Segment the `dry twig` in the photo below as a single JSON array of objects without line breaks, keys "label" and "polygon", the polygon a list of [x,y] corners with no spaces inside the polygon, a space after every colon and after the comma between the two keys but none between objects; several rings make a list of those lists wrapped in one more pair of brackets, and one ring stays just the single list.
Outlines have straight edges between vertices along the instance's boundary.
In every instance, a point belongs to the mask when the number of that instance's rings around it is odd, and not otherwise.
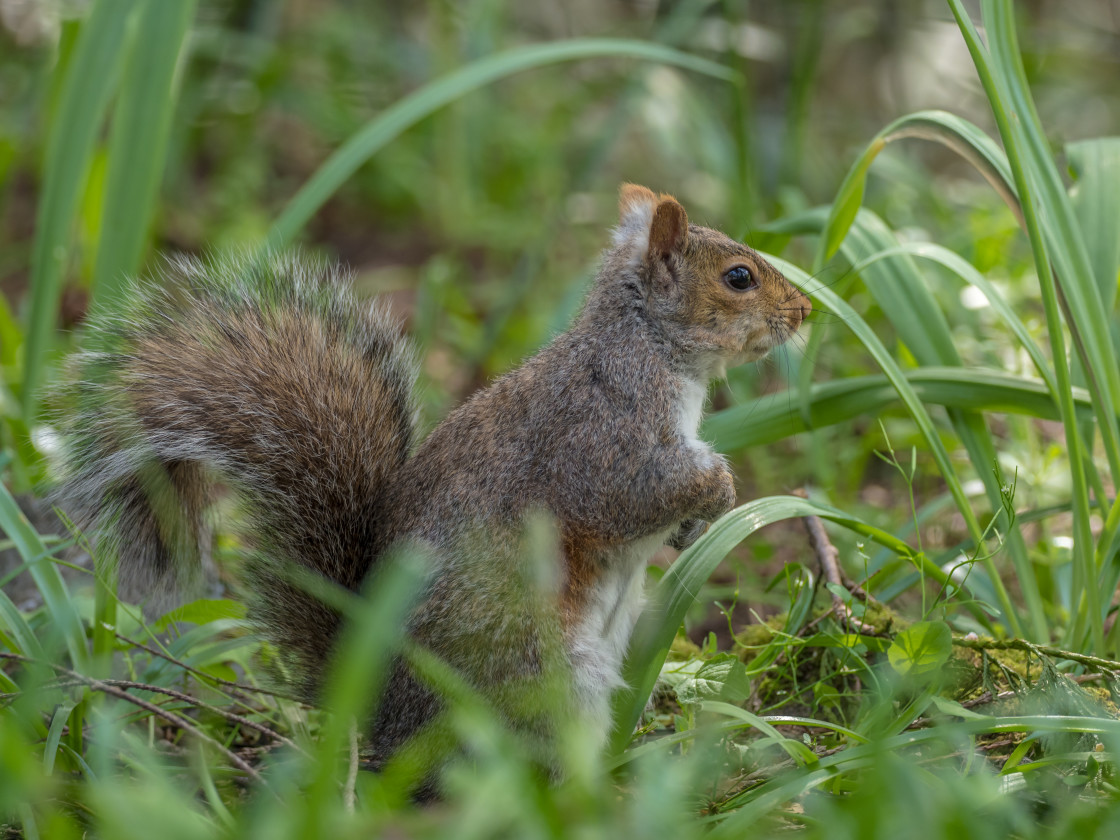
[{"label": "dry twig", "polygon": [[94,690],[133,704],[154,714],[202,741],[209,744],[226,756],[230,763],[259,782],[264,783],[258,772],[238,755],[210,736],[188,719],[132,695],[117,686],[104,681],[88,677],[59,665],[38,660],[15,653],[0,652],[0,658],[35,664],[44,664],[59,673]]},{"label": "dry twig", "polygon": [[[831,543],[820,518],[814,515],[803,517],[810,545],[816,554],[824,579],[840,588],[844,587],[838,559],[838,551]],[[874,628],[863,623],[853,615],[849,607],[838,594],[830,589],[830,593],[833,604],[832,611],[842,623],[846,625],[851,631],[862,634],[874,634]],[[798,490],[793,493],[807,499],[807,493],[803,490]],[[866,593],[861,589],[861,593],[866,600]]]}]

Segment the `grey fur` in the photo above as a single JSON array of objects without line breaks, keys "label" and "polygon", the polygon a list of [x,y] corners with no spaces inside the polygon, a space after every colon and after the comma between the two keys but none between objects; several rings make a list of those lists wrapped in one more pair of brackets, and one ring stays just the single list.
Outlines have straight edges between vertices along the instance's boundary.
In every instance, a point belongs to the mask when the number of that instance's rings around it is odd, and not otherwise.
[{"label": "grey fur", "polygon": [[[809,303],[755,252],[714,231],[690,225],[674,200],[628,185],[622,196],[622,221],[576,324],[522,366],[471,397],[413,450],[413,358],[385,311],[357,304],[337,271],[293,257],[173,262],[174,292],[142,285],[127,317],[95,319],[94,349],[75,360],[77,370],[94,369],[75,389],[83,409],[74,415],[67,508],[120,554],[124,574],[158,586],[198,559],[210,483],[218,475],[246,498],[262,560],[253,568],[254,616],[289,659],[301,691],[313,698],[339,624],[333,611],[286,582],[278,569],[297,562],[350,589],[357,589],[379,555],[402,540],[422,544],[437,560],[430,582],[406,628],[413,638],[452,665],[516,726],[547,738],[557,717],[585,720],[604,738],[609,727],[607,703],[639,605],[641,576],[650,553],[667,540],[685,546],[735,503],[733,479],[723,460],[694,436],[706,384],[727,365],[758,357],[794,332]],[[369,737],[380,761],[436,716],[438,702],[398,662]],[[523,521],[533,511],[545,511],[556,524],[557,549],[543,577],[526,559]],[[760,284],[748,293],[730,289],[723,278],[728,264],[748,265]],[[565,672],[557,703],[543,703],[539,689]]]}]

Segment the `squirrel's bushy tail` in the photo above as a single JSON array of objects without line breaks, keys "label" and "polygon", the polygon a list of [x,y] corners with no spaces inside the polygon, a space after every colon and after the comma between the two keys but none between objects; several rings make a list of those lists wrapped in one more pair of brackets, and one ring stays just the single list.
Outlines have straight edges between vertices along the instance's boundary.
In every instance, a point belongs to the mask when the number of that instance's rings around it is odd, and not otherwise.
[{"label": "squirrel's bushy tail", "polygon": [[255,551],[248,582],[253,611],[267,637],[287,659],[297,683],[311,695],[335,634],[338,615],[290,581],[292,565],[307,568],[347,588],[356,589],[387,538],[380,528],[391,483],[411,449],[415,413],[411,398],[415,367],[398,327],[383,309],[355,302],[340,271],[304,257],[271,255],[264,258],[170,259],[168,284],[139,284],[131,289],[122,312],[93,317],[86,351],[76,355],[71,397],[79,404],[67,414],[67,477],[60,499],[64,508],[118,557],[122,576],[158,587],[177,580],[181,570],[198,562],[206,512],[219,481],[242,497]]}]

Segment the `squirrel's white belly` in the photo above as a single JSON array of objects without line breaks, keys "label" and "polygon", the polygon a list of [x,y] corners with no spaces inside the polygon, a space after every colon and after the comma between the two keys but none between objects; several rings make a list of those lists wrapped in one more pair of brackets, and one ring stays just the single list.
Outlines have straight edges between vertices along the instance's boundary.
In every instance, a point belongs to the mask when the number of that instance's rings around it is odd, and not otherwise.
[{"label": "squirrel's white belly", "polygon": [[630,542],[606,563],[608,570],[591,590],[583,619],[572,632],[569,643],[569,652],[577,701],[585,713],[589,725],[595,726],[600,744],[609,736],[610,721],[609,699],[612,692],[622,685],[621,667],[634,626],[643,606],[643,588],[647,562],[656,550],[664,543],[670,532],[664,531]]}]

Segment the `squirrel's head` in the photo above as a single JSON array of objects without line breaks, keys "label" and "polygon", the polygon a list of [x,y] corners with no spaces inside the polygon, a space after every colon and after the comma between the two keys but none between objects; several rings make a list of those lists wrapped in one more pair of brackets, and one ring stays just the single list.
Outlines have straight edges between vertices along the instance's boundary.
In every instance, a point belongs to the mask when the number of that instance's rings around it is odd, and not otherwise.
[{"label": "squirrel's head", "polygon": [[608,261],[639,282],[649,314],[669,332],[670,339],[712,372],[759,358],[788,339],[811,310],[810,301],[757,252],[718,231],[689,223],[684,208],[671,195],[657,195],[643,186],[623,184],[620,194],[620,221]]}]

